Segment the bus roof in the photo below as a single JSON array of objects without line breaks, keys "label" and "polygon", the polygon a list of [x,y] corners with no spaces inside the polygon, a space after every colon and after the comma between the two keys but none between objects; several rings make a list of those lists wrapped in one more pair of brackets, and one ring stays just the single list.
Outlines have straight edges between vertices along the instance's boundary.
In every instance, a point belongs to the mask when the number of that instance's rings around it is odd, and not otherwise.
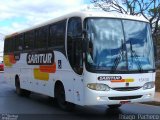
[{"label": "bus roof", "polygon": [[55,18],[51,20],[50,20],[47,22],[40,24],[24,30],[17,32],[14,33],[6,36],[6,38],[17,35],[21,33],[29,31],[43,26],[54,23],[55,22],[56,22],[66,19],[73,17],[81,17],[83,21],[85,18],[92,17],[97,17],[112,18],[122,19],[135,20],[145,22],[150,22],[142,16],[136,16],[124,14],[113,12],[97,11],[77,11],[79,12],[75,12],[61,16],[62,17]]}]

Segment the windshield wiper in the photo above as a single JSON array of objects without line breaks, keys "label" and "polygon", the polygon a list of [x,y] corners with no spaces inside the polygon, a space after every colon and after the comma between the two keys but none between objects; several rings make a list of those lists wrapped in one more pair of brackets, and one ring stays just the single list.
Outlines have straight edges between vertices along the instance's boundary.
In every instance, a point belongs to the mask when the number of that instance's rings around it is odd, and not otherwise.
[{"label": "windshield wiper", "polygon": [[121,48],[118,55],[115,59],[114,61],[114,65],[112,67],[111,72],[115,72],[121,60],[121,57],[123,62],[124,58],[124,44],[122,39],[121,41]]},{"label": "windshield wiper", "polygon": [[133,51],[131,40],[130,43],[130,49],[132,61],[133,63],[133,58],[136,58],[134,59],[138,62],[136,62],[138,67],[138,69],[141,73],[143,71],[141,63],[138,57],[138,56],[134,50]]}]

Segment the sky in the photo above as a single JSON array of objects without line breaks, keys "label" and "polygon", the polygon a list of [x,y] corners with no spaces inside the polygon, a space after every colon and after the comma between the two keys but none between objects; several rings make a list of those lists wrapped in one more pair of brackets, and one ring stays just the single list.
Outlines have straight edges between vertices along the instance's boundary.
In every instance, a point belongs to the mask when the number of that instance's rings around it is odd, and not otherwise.
[{"label": "sky", "polygon": [[[42,23],[46,21],[57,17],[70,12],[72,11],[76,11],[81,6],[85,4],[89,4],[90,2],[90,0],[4,0],[0,0],[0,54],[2,57],[3,45],[3,36],[6,35],[13,33],[17,31],[23,30],[32,26]],[[0,60],[1,62],[1,57]]]},{"label": "sky", "polygon": [[90,3],[90,0],[47,0],[49,1],[43,0],[5,0],[0,0],[0,6],[1,4],[0,11],[0,33],[5,34],[5,35],[8,34],[30,27],[43,22],[54,18],[62,15],[69,12],[74,10],[80,7],[80,5],[88,3]]}]

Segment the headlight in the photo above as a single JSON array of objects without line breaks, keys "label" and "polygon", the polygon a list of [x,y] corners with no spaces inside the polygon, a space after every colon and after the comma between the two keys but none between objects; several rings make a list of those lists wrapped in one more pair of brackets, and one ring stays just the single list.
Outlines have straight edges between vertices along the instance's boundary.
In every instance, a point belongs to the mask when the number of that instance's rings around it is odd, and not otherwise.
[{"label": "headlight", "polygon": [[154,82],[148,82],[144,84],[143,87],[144,90],[154,88],[155,84]]},{"label": "headlight", "polygon": [[102,91],[109,91],[110,89],[110,87],[109,86],[105,84],[95,83],[90,83],[86,86],[89,88],[93,90]]}]

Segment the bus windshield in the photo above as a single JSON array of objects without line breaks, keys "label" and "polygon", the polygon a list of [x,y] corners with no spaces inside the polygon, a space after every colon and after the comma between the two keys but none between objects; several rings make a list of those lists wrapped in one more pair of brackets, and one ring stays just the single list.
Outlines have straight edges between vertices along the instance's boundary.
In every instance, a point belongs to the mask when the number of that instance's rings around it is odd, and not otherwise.
[{"label": "bus windshield", "polygon": [[137,21],[129,20],[118,19],[100,18],[88,18],[86,21],[85,25],[87,32],[88,47],[86,57],[87,55],[87,65],[94,69],[100,70],[121,71],[134,71],[151,70],[155,68],[154,62],[153,47],[151,34],[150,27],[149,23]]}]

